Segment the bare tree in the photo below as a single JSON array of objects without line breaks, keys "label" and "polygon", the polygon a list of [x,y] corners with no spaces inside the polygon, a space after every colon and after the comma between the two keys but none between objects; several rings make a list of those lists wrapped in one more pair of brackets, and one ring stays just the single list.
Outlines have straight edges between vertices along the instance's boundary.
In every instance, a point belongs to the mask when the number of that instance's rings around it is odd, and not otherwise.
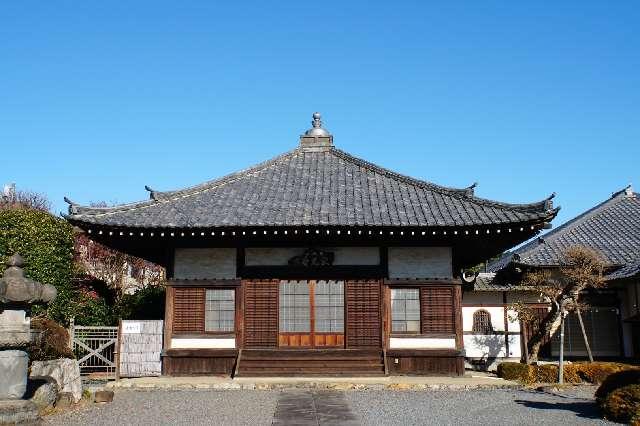
[{"label": "bare tree", "polygon": [[51,203],[45,195],[34,191],[26,190],[16,190],[15,184],[9,184],[4,186],[4,190],[0,199],[0,208],[21,208],[34,209],[49,212],[51,208]]},{"label": "bare tree", "polygon": [[[546,337],[555,333],[561,324],[564,315],[569,312],[574,311],[578,312],[585,304],[581,297],[585,289],[601,287],[606,283],[603,277],[603,272],[605,264],[600,254],[592,249],[581,246],[573,246],[564,251],[559,268],[554,270],[546,269],[540,269],[525,273],[522,283],[539,291],[550,304],[550,309],[540,322],[532,331],[532,336],[526,345],[528,356],[526,362],[533,362],[537,361],[540,349]],[[510,306],[520,321],[527,325],[532,324],[535,317],[532,310],[526,303],[518,302]],[[586,345],[588,346],[586,335],[583,330]]]}]

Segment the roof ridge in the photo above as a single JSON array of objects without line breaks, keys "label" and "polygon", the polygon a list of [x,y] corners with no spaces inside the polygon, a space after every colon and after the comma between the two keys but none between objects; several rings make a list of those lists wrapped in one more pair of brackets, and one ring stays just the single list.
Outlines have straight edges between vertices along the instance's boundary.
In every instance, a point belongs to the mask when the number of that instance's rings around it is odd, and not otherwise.
[{"label": "roof ridge", "polygon": [[453,188],[440,185],[395,172],[391,170],[355,156],[343,150],[334,147],[328,151],[336,154],[345,160],[366,168],[372,171],[402,182],[432,190],[442,194],[451,196],[484,205],[502,208],[514,209],[526,212],[539,212],[542,208],[545,211],[557,211],[561,207],[553,208],[551,200],[555,197],[555,193],[541,201],[520,204],[514,203],[505,203],[474,196],[474,192],[477,182],[466,188]]},{"label": "roof ridge", "polygon": [[106,207],[101,207],[81,206],[71,202],[65,196],[65,201],[69,202],[69,213],[76,215],[99,215],[113,213],[152,206],[160,202],[166,202],[203,192],[234,181],[252,173],[256,173],[274,165],[285,158],[296,154],[300,149],[296,148],[272,158],[241,170],[227,174],[227,175],[179,190],[169,191],[156,191],[145,185],[145,189],[150,192],[150,200],[146,200]]}]

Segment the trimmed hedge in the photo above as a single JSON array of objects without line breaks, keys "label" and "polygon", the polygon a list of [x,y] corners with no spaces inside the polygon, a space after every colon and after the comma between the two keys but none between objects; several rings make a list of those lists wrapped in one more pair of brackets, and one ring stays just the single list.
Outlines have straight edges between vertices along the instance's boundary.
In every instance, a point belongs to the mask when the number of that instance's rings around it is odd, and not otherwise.
[{"label": "trimmed hedge", "polygon": [[629,385],[640,384],[640,369],[632,369],[630,370],[620,371],[612,374],[604,380],[597,390],[595,394],[596,399],[601,403],[609,394],[618,389]]},{"label": "trimmed hedge", "polygon": [[610,362],[595,362],[591,363],[585,362],[573,363],[565,366],[565,377],[572,374],[578,376],[576,382],[586,382],[596,384],[602,384],[610,375],[623,371],[639,369],[638,367],[622,363]]},{"label": "trimmed hedge", "polygon": [[604,413],[606,418],[620,422],[629,423],[633,425],[640,425],[640,384],[632,384],[617,389],[607,395],[600,404],[600,406]]},{"label": "trimmed hedge", "polygon": [[[564,365],[564,379],[566,383],[587,383],[600,384],[608,377],[618,372],[627,371],[640,371],[637,367],[621,363],[597,362],[591,363],[585,362],[583,363],[573,363]],[[558,366],[554,364],[529,365],[513,362],[505,362],[498,365],[497,370],[497,375],[502,378],[508,380],[515,380],[525,384],[542,383],[556,383],[558,378]]]},{"label": "trimmed hedge", "polygon": [[71,315],[73,304],[68,302],[73,298],[73,290],[71,284],[71,279],[74,274],[73,259],[73,230],[71,225],[62,218],[57,218],[45,211],[23,208],[0,208],[0,259],[3,263],[7,258],[15,253],[19,253],[25,260],[25,275],[34,280],[55,286],[58,291],[58,297],[46,308],[35,306],[34,313],[42,312],[46,309],[47,316],[60,322],[66,322]]},{"label": "trimmed hedge", "polygon": [[497,365],[497,376],[506,380],[515,380],[527,383],[531,383],[532,376],[534,376],[534,367],[530,365],[514,362],[504,362]]}]

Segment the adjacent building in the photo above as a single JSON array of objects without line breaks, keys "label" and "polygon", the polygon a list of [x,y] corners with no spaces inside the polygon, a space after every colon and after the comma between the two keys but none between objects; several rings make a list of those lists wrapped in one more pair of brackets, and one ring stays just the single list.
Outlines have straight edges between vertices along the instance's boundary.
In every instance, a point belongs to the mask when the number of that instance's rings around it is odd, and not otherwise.
[{"label": "adjacent building", "polygon": [[[461,189],[445,187],[399,174],[335,148],[332,135],[322,127],[319,113],[313,116],[312,128],[303,134],[296,149],[245,170],[183,190],[163,192],[148,188],[150,200],[111,207],[84,207],[70,202],[68,220],[100,243],[165,266],[168,280],[162,372],[169,375],[204,374],[273,375],[328,374],[372,375],[393,374],[464,374],[465,346],[470,345],[464,324],[468,315],[487,332],[487,317],[466,310],[461,271],[522,242],[541,232],[558,213],[550,198],[530,204],[513,204],[484,199],[474,195],[474,185]],[[494,331],[503,331],[510,340],[517,329],[503,317],[490,320]],[[514,334],[509,350],[516,352],[519,343]],[[483,309],[495,318],[493,305]]]},{"label": "adjacent building", "polygon": [[[523,291],[519,286],[506,284],[500,279],[496,279],[496,274],[509,269],[525,271],[537,268],[560,268],[563,250],[575,245],[589,247],[600,253],[607,266],[606,274],[607,284],[604,288],[588,290],[584,297],[590,307],[583,314],[588,339],[594,356],[601,359],[627,357],[640,358],[640,196],[630,186],[616,192],[608,199],[553,230],[533,240],[488,266],[489,273],[480,275],[476,285],[487,289],[496,295],[502,290],[512,290],[505,296],[512,299],[519,297]],[[571,313],[568,317],[564,353],[570,357],[587,357],[586,348],[576,315]],[[559,336],[552,336],[546,349],[546,355],[556,357],[559,351]]]}]

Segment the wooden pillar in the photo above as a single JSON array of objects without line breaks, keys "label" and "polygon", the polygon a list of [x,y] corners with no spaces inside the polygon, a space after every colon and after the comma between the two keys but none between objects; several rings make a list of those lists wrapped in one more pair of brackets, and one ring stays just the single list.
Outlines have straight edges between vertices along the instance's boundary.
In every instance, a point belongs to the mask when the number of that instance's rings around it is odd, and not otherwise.
[{"label": "wooden pillar", "polygon": [[171,339],[173,326],[174,306],[174,301],[175,289],[171,286],[166,286],[165,305],[165,316],[164,321],[163,344],[163,350],[166,350],[170,348]]},{"label": "wooden pillar", "polygon": [[462,312],[462,285],[453,285],[454,292],[454,296],[453,300],[454,304],[455,322],[455,332],[456,350],[463,350],[464,346],[463,335]]},{"label": "wooden pillar", "polygon": [[236,348],[240,349],[244,347],[244,291],[242,281],[240,285],[235,289],[236,305],[235,321],[236,327]]},{"label": "wooden pillar", "polygon": [[508,313],[507,302],[507,292],[504,290],[502,294],[503,298],[503,317],[504,321],[505,349],[505,356],[508,358],[510,355],[509,331]]}]

